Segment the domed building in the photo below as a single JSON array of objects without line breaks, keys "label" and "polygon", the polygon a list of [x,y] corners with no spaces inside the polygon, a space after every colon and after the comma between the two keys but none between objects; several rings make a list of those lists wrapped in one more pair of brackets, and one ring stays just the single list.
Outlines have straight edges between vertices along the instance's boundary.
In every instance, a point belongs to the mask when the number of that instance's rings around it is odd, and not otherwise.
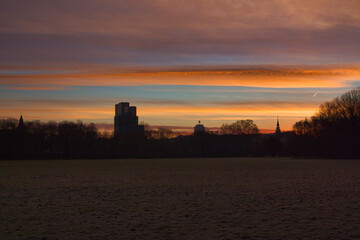
[{"label": "domed building", "polygon": [[194,127],[194,135],[197,134],[201,134],[205,133],[205,129],[204,125],[201,124],[201,121],[197,122],[199,123]]}]

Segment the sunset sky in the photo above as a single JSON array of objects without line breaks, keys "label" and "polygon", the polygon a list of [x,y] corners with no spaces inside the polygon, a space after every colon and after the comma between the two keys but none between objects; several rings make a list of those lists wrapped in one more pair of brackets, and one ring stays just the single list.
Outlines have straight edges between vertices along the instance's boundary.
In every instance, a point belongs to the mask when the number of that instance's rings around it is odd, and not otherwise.
[{"label": "sunset sky", "polygon": [[18,117],[22,114],[25,120],[58,121],[64,120],[94,122],[102,127],[112,129],[115,103],[126,101],[138,108],[139,120],[155,126],[192,127],[200,120],[207,127],[216,127],[243,119],[252,119],[263,132],[275,130],[278,115],[282,130],[291,130],[294,122],[314,114],[320,104],[360,85],[360,0],[251,0],[195,0],[191,1],[177,0],[40,0],[6,0],[0,2],[0,118]]}]

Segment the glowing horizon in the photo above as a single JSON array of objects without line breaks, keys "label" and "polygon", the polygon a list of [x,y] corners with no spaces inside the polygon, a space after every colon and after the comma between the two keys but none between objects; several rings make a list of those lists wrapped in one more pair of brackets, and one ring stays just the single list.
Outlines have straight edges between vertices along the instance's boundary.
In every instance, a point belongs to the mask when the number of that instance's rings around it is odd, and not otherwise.
[{"label": "glowing horizon", "polygon": [[114,104],[125,101],[137,106],[139,119],[153,126],[192,127],[200,120],[209,128],[218,128],[221,124],[243,119],[253,119],[260,129],[275,129],[276,116],[280,117],[282,130],[289,130],[296,121],[309,117],[316,112],[320,104],[360,85],[360,2],[356,0],[340,2],[333,0],[276,1],[215,0],[179,1],[146,0],[100,1],[96,0],[48,2],[19,0],[1,2],[0,17],[0,118],[12,117],[17,119],[21,112],[26,120],[81,120],[109,126],[113,122]]}]

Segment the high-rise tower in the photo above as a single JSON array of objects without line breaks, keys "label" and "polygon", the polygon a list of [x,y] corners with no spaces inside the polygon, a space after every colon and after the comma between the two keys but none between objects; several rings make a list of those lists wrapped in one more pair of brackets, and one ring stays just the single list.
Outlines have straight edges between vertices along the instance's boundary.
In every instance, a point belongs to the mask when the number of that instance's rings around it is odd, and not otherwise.
[{"label": "high-rise tower", "polygon": [[142,125],[138,125],[138,118],[136,115],[136,107],[134,106],[130,106],[128,102],[122,102],[115,105],[114,129],[114,135],[117,136],[122,136],[133,133],[143,133],[144,131],[144,126]]}]

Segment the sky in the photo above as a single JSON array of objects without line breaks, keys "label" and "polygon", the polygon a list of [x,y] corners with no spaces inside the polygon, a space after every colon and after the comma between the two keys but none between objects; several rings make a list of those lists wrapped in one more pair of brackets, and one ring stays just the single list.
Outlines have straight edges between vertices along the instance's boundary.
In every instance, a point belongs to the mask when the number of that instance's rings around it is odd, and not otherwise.
[{"label": "sky", "polygon": [[320,104],[360,85],[360,0],[318,0],[193,0],[116,0],[5,0],[0,2],[0,118],[19,118],[21,113],[25,120],[58,121],[68,120],[72,121],[81,120],[87,123],[93,122],[103,129],[113,129],[114,104],[125,101],[137,107],[139,120],[154,126],[168,126],[174,129],[191,129],[200,119],[206,127],[215,129],[223,124],[251,118],[263,132],[275,131],[277,115],[279,117],[281,130],[290,130],[296,121],[312,116],[317,110]]}]

